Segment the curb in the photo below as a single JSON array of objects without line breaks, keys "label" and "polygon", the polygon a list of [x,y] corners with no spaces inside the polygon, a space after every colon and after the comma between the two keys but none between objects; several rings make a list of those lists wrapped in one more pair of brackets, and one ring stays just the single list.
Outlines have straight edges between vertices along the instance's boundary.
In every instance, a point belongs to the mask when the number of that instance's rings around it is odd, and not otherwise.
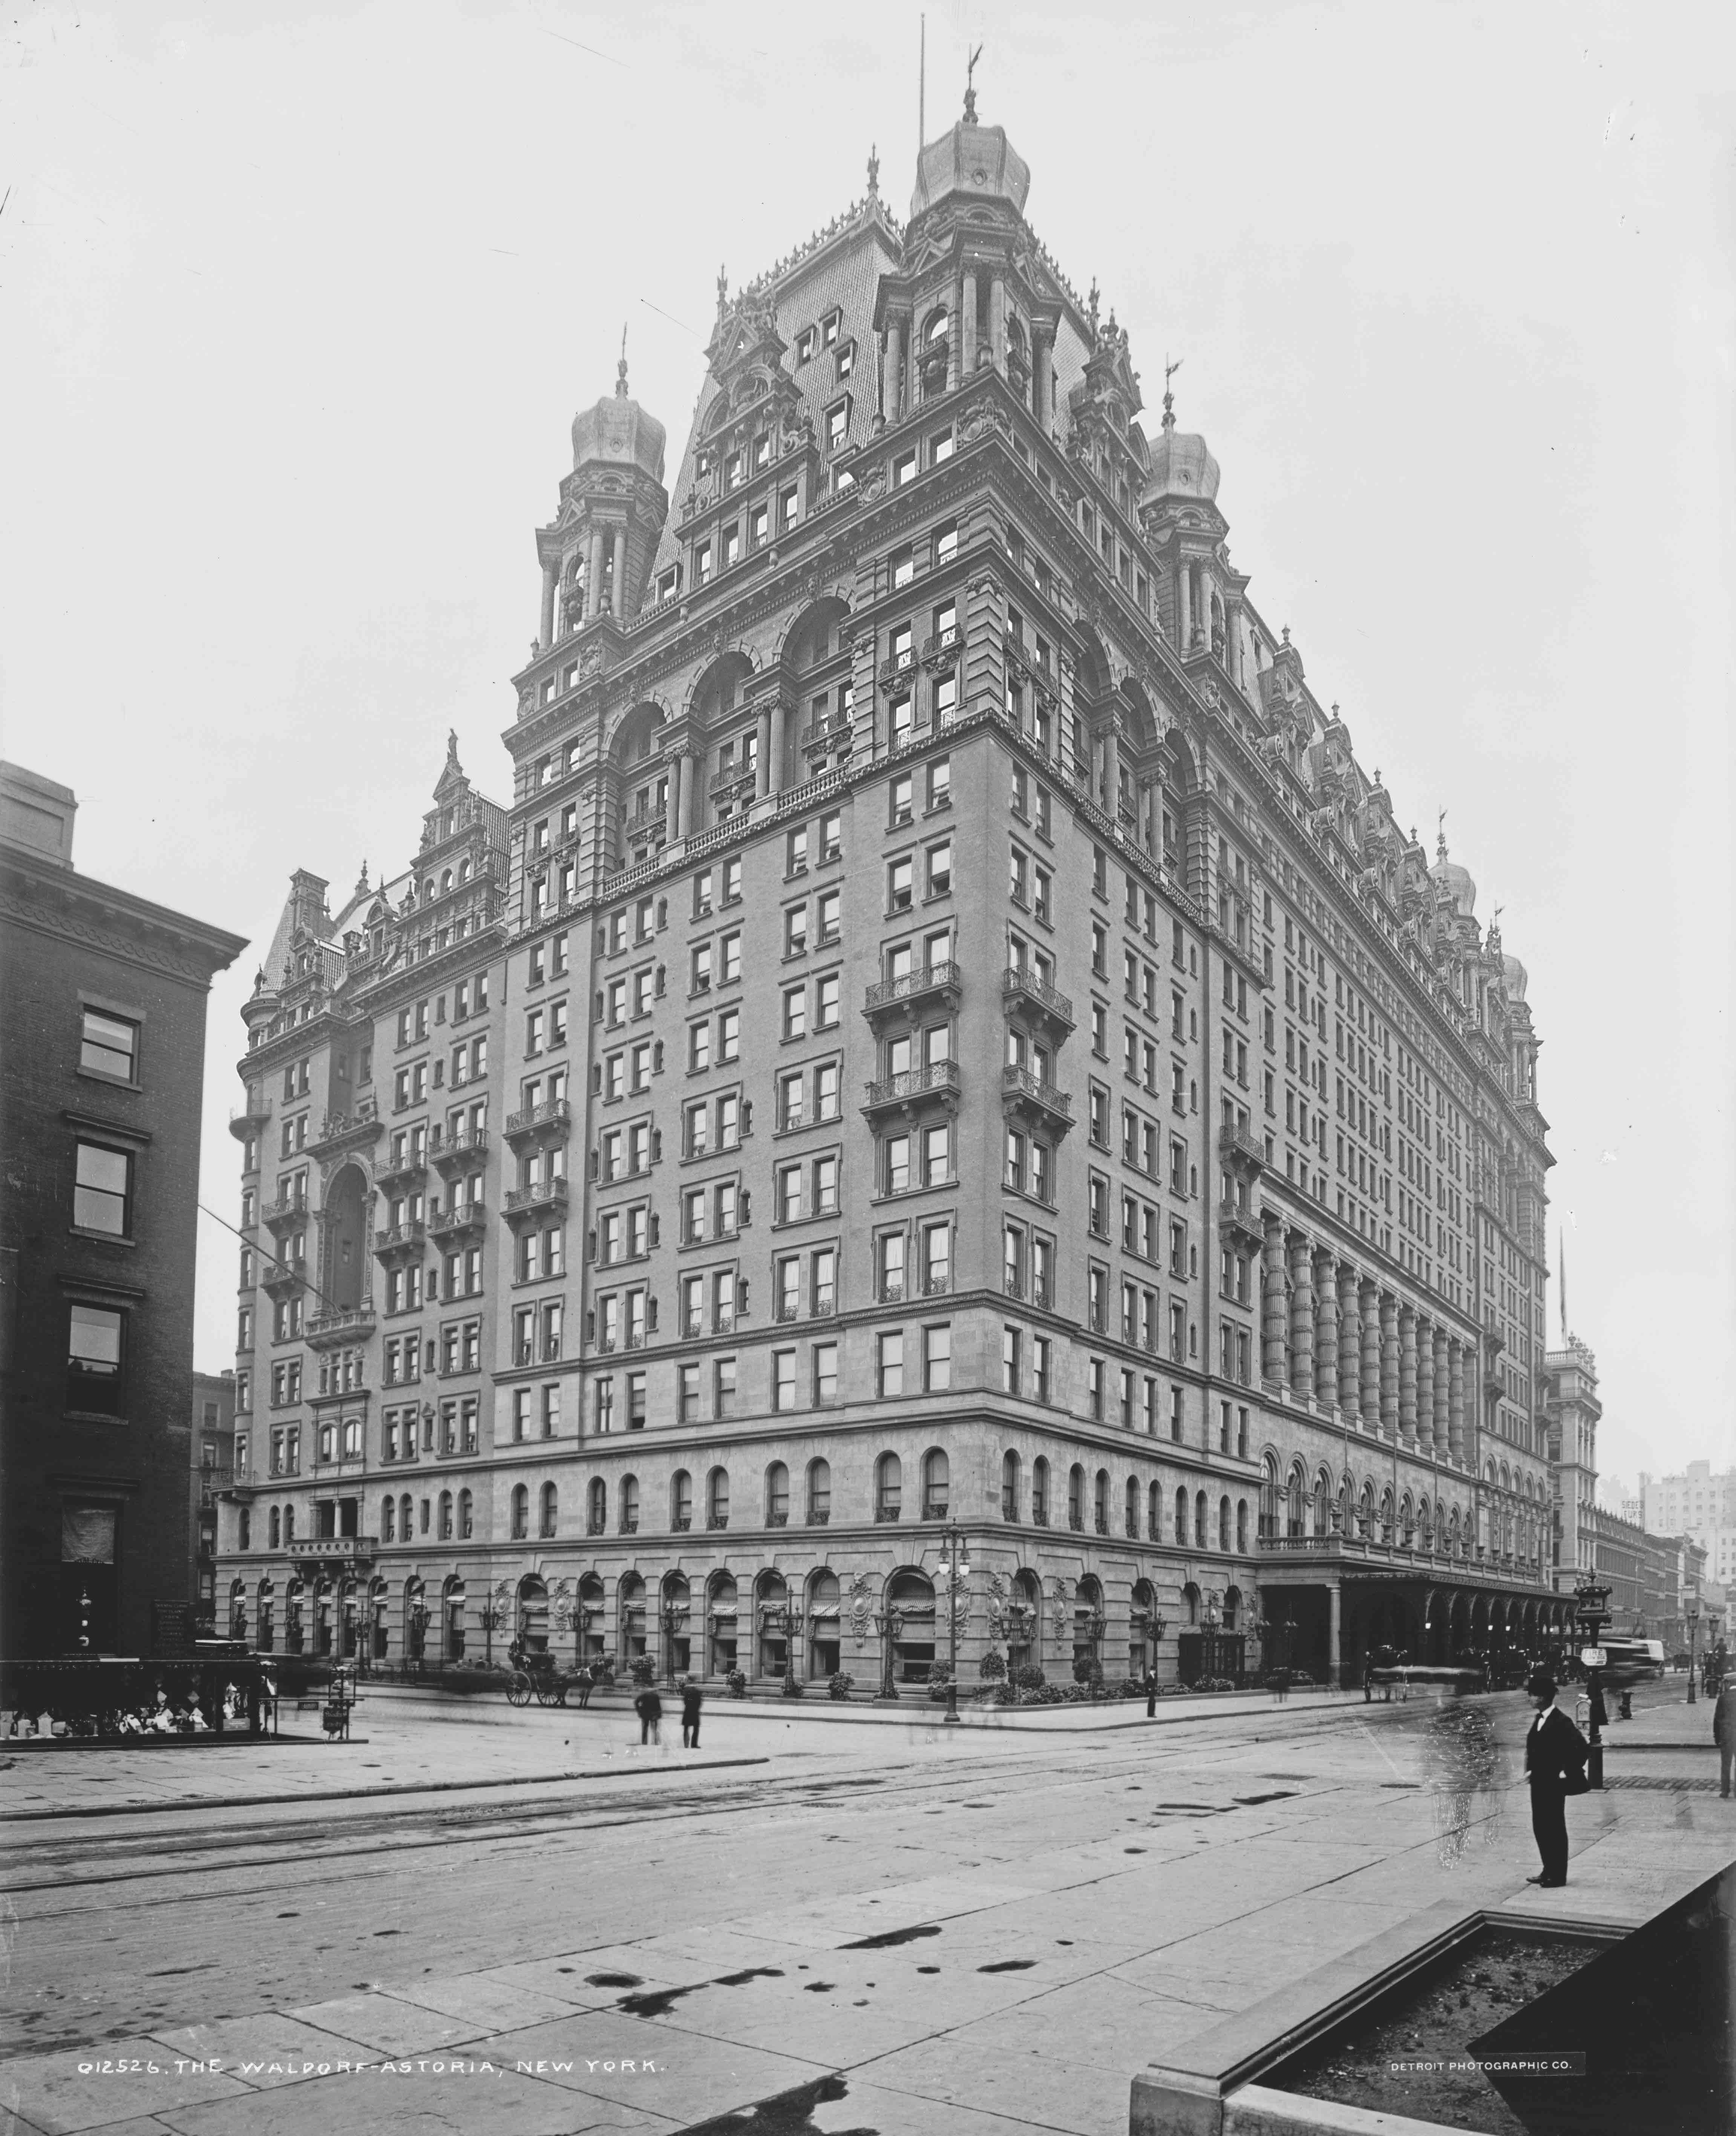
[{"label": "curb", "polygon": [[[468,1780],[395,1783],[333,1790],[298,1791],[289,1799],[295,1803],[329,1802],[504,1788],[562,1784],[576,1781],[625,1777],[641,1769],[624,1766]],[[283,1807],[286,1797],[278,1794],[188,1798],[154,1803],[98,1804],[68,1808],[0,1812],[0,1826],[22,1822],[122,1816],[147,1816],[239,1807]],[[682,1773],[766,1765],[771,1760],[761,1755],[699,1760],[669,1766],[670,1771]]]}]

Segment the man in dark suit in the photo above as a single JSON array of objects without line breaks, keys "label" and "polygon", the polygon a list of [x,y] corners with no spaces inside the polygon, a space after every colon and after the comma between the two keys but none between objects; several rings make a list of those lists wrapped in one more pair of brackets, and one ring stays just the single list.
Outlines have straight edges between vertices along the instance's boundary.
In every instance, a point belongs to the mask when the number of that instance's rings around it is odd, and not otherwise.
[{"label": "man in dark suit", "polygon": [[1736,1675],[1723,1677],[1713,1716],[1713,1737],[1720,1755],[1720,1794],[1728,1800],[1732,1795],[1733,1762],[1736,1762]]},{"label": "man in dark suit", "polygon": [[1539,1671],[1529,1681],[1528,1690],[1537,1711],[1525,1740],[1524,1765],[1530,1790],[1533,1828],[1542,1862],[1541,1871],[1527,1881],[1548,1889],[1566,1885],[1568,1849],[1563,1803],[1568,1794],[1583,1792],[1588,1746],[1572,1720],[1555,1706],[1557,1684],[1549,1674]]}]

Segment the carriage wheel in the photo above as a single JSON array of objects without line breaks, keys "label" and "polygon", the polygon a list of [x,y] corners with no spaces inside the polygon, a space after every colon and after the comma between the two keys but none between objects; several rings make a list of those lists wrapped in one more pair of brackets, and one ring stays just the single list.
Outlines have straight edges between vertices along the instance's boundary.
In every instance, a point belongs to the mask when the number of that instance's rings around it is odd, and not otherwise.
[{"label": "carriage wheel", "polygon": [[556,1687],[544,1680],[538,1679],[534,1685],[538,1706],[547,1706],[558,1702],[557,1692]]},{"label": "carriage wheel", "polygon": [[532,1686],[528,1677],[520,1672],[513,1675],[508,1682],[506,1693],[509,1704],[515,1707],[527,1706],[531,1697]]}]

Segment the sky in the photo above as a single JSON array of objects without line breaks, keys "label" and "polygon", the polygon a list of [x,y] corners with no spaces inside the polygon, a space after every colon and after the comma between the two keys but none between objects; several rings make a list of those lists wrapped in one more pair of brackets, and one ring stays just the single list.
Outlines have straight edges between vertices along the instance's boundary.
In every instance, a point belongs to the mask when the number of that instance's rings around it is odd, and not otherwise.
[{"label": "sky", "polygon": [[[1077,288],[1097,278],[1144,372],[1152,434],[1168,353],[1182,427],[1203,430],[1220,464],[1232,558],[1269,623],[1290,625],[1312,685],[1431,847],[1438,819],[1529,973],[1553,1151],[1551,1263],[1567,1262],[1569,1322],[1599,1362],[1606,1474],[1736,1462],[1731,586],[1736,584],[1736,11],[1709,5],[1145,4],[986,8],[937,1],[926,10],[929,136],[956,117],[971,46],[983,120],[1003,124],[1033,170],[1028,217]],[[252,939],[211,995],[202,1200],[234,1218],[239,1010],[297,867],[350,885],[407,863],[450,729],[482,789],[508,799],[511,688],[537,620],[534,527],[552,517],[574,410],[610,390],[624,324],[635,395],[669,426],[672,466],[698,394],[720,263],[739,285],[858,197],[875,146],[886,197],[904,214],[917,149],[919,11],[897,0],[868,9],[411,0],[296,6],[15,5],[0,55],[0,752],[77,789],[79,867]],[[202,1218],[197,1363],[232,1363],[236,1240]]]}]

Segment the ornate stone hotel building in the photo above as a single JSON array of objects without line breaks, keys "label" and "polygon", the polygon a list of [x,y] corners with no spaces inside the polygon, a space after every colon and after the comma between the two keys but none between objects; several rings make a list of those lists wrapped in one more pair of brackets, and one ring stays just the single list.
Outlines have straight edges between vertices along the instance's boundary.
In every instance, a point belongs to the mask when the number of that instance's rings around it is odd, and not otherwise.
[{"label": "ornate stone hotel building", "polygon": [[555,517],[538,533],[540,631],[518,683],[510,809],[483,799],[450,754],[411,865],[331,912],[322,880],[299,873],[246,1017],[237,1478],[222,1531],[221,1592],[260,1643],[438,1661],[497,1650],[514,1625],[563,1654],[654,1655],[664,1669],[916,1682],[948,1638],[933,1580],[946,1523],[964,1529],[973,1571],[957,1619],[966,1675],[986,1648],[1067,1678],[1077,1659],[1192,1677],[1277,1658],[1351,1677],[1383,1639],[1427,1657],[1533,1638],[1559,1623],[1542,1405],[1546,1148],[1524,970],[1478,923],[1466,869],[1419,845],[1230,560],[1215,459],[1165,408],[1149,440],[1126,333],[1072,288],[1026,222],[1027,165],[971,108],[921,155],[907,224],[867,197],[717,309],[694,426],[666,489],[664,428],[618,386],[576,419]]}]

